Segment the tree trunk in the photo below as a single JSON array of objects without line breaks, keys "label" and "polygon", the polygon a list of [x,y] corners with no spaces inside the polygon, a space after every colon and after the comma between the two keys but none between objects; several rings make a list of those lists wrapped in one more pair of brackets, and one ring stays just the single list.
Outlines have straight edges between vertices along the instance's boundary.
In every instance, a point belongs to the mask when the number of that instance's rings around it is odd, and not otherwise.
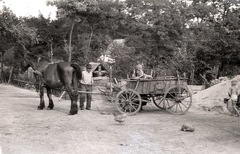
[{"label": "tree trunk", "polygon": [[9,85],[12,77],[13,70],[13,67],[11,67],[10,75],[9,76],[8,83]]},{"label": "tree trunk", "polygon": [[51,45],[50,43],[51,47],[50,55],[51,63],[52,61],[53,51],[52,42],[51,40]]},{"label": "tree trunk", "polygon": [[1,80],[2,84],[4,81],[3,78],[4,80],[3,71],[3,52],[1,52]]},{"label": "tree trunk", "polygon": [[89,54],[90,50],[91,41],[93,33],[93,28],[91,26],[91,32],[89,40],[88,48],[87,52],[88,50],[86,58],[89,58]]},{"label": "tree trunk", "polygon": [[69,41],[69,57],[68,61],[71,62],[72,50],[71,41],[72,43],[72,34],[74,26],[74,21],[72,21],[71,32],[70,30]]},{"label": "tree trunk", "polygon": [[218,73],[217,74],[217,78],[219,78],[222,74],[222,72],[225,66],[225,63],[223,62],[221,62],[219,66]]},{"label": "tree trunk", "polygon": [[194,83],[194,75],[195,71],[194,68],[193,68],[190,75],[190,84],[193,85]]},{"label": "tree trunk", "polygon": [[93,28],[91,26],[91,32],[90,36],[89,41],[88,49],[90,49],[91,41],[93,33]]}]

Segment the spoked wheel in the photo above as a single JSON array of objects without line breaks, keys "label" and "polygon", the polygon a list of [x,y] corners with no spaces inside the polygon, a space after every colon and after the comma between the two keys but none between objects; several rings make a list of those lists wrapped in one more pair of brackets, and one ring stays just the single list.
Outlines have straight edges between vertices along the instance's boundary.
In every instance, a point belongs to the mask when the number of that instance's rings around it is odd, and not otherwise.
[{"label": "spoked wheel", "polygon": [[127,89],[129,90],[123,90],[118,93],[116,97],[117,99],[116,98],[116,103],[118,111],[122,113],[127,113],[128,111],[129,115],[131,115],[135,114],[140,110],[142,103],[142,101],[140,95],[135,91],[131,89]]},{"label": "spoked wheel", "polygon": [[163,110],[165,110],[164,103],[163,99],[164,101],[164,96],[160,95],[158,96],[154,96],[152,97],[153,101],[154,104],[159,108]]},{"label": "spoked wheel", "polygon": [[191,93],[186,86],[173,86],[168,89],[165,94],[164,97],[163,102],[164,100],[164,105],[167,111],[173,114],[177,114],[180,115],[184,114],[188,111],[192,104],[192,95]]}]

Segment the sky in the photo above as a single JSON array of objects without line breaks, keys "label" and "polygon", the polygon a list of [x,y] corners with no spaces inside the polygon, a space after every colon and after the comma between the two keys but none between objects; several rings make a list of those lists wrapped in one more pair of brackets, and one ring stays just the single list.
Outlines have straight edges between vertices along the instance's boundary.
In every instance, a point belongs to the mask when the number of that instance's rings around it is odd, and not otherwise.
[{"label": "sky", "polygon": [[[19,17],[20,16],[35,16],[37,17],[40,11],[46,18],[50,15],[48,14],[51,13],[50,17],[52,18],[50,19],[55,19],[56,15],[56,10],[58,10],[54,7],[48,6],[46,6],[46,0],[2,0],[5,2],[4,5],[10,8],[13,12],[14,13]],[[0,8],[2,8],[3,2],[0,1]]]}]

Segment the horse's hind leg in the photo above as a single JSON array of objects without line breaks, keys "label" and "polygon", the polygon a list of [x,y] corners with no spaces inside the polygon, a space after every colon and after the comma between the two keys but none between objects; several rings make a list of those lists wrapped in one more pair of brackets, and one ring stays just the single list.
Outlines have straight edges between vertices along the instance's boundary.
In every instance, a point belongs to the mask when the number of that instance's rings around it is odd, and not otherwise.
[{"label": "horse's hind leg", "polygon": [[39,110],[41,110],[45,107],[44,98],[44,87],[42,86],[40,86],[40,105],[38,107]]},{"label": "horse's hind leg", "polygon": [[52,98],[52,91],[47,85],[46,87],[47,91],[47,95],[49,99],[49,104],[47,109],[53,110],[52,109],[54,108],[54,104]]}]

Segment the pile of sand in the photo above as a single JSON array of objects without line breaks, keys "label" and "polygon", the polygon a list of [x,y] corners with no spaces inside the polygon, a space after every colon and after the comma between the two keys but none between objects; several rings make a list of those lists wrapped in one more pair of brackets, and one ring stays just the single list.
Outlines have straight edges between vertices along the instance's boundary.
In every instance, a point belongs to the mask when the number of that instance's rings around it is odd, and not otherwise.
[{"label": "pile of sand", "polygon": [[228,113],[228,111],[226,107],[226,104],[224,104],[224,98],[228,98],[228,91],[231,85],[231,81],[233,80],[237,80],[240,81],[240,75],[237,76],[230,80],[224,81],[220,83],[209,88],[199,92],[193,95],[192,106],[193,108],[208,111],[217,111],[221,113],[223,112]]}]

